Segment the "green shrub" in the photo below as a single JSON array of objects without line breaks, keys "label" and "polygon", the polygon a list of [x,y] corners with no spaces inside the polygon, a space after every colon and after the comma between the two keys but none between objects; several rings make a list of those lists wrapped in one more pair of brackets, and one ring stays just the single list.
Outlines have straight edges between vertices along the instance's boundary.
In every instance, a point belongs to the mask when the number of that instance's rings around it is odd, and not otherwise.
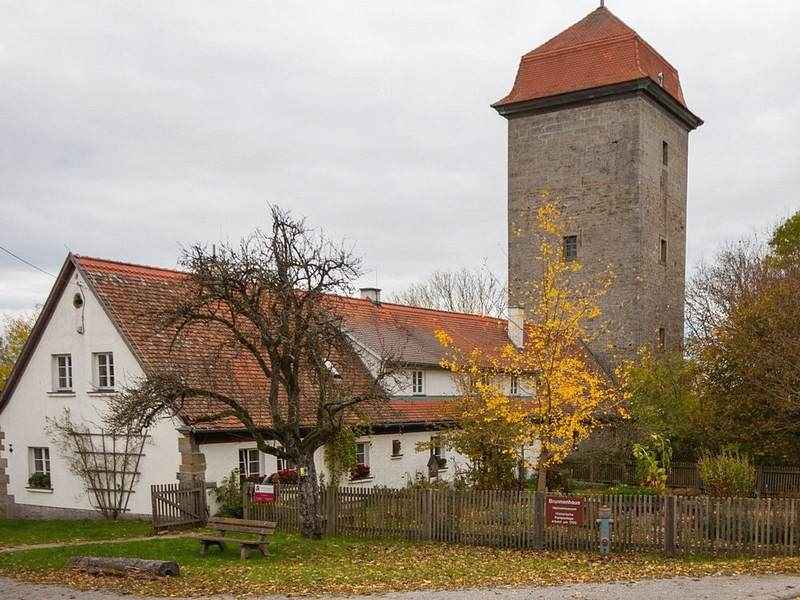
[{"label": "green shrub", "polygon": [[704,454],[698,464],[700,475],[705,490],[710,496],[729,497],[750,497],[754,494],[756,485],[756,469],[748,457],[743,455],[736,451],[722,451],[719,455]]},{"label": "green shrub", "polygon": [[217,515],[238,518],[242,518],[244,513],[243,506],[243,492],[241,484],[239,469],[234,469],[228,476],[222,479],[215,490],[215,495],[219,508]]},{"label": "green shrub", "polygon": [[613,486],[612,486],[603,491],[603,494],[608,495],[633,496],[648,496],[659,495],[664,492],[651,487],[630,485],[626,484],[618,484]]},{"label": "green shrub", "polygon": [[652,434],[648,445],[634,444],[632,453],[636,463],[636,475],[638,483],[645,488],[649,488],[660,494],[666,492],[667,474],[671,464],[672,452],[670,441],[657,434]]}]

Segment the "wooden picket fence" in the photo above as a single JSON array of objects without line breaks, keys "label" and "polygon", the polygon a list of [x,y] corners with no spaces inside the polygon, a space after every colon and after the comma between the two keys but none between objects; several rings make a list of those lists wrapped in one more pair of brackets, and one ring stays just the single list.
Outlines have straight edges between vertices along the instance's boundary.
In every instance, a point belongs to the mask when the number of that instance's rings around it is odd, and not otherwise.
[{"label": "wooden picket fence", "polygon": [[[526,491],[477,491],[345,488],[322,491],[321,508],[327,533],[376,539],[385,538],[446,542],[497,547],[560,550],[595,550],[598,544],[596,520],[601,506],[609,506],[613,517],[612,551],[664,552],[669,555],[694,553],[795,555],[800,547],[799,501],[792,499],[759,499],[658,496],[584,496],[585,518],[582,526],[545,524],[544,494]],[[295,533],[300,527],[298,492],[296,486],[276,486],[276,500],[269,503],[253,503],[249,492],[244,497],[245,519],[276,520],[281,530]]]},{"label": "wooden picket fence", "polygon": [[202,525],[206,523],[208,514],[205,485],[188,486],[181,484],[159,484],[151,486],[152,518],[153,527],[156,531],[166,529]]},{"label": "wooden picket fence", "polygon": [[[636,478],[633,464],[624,462],[568,462],[562,466],[562,470],[567,472],[572,479],[589,483],[608,484],[627,483],[625,484],[636,484]],[[760,496],[777,498],[800,497],[800,466],[756,466],[756,490]],[[700,490],[703,486],[697,464],[692,462],[672,462],[667,475],[667,486],[672,488]]]}]

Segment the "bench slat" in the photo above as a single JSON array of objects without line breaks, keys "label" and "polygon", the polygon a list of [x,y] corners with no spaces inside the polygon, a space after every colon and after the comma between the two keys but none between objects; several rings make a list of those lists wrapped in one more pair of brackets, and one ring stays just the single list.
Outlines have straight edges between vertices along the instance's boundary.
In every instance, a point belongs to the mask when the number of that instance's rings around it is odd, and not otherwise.
[{"label": "bench slat", "polygon": [[278,525],[276,522],[253,520],[249,520],[226,517],[213,517],[208,520],[208,526],[212,526],[216,523],[221,524],[268,528],[270,527],[274,528]]},{"label": "bench slat", "polygon": [[275,528],[265,528],[247,527],[235,526],[218,524],[216,525],[209,525],[208,528],[220,531],[227,531],[245,533],[249,533],[261,535],[271,535],[275,532]]}]

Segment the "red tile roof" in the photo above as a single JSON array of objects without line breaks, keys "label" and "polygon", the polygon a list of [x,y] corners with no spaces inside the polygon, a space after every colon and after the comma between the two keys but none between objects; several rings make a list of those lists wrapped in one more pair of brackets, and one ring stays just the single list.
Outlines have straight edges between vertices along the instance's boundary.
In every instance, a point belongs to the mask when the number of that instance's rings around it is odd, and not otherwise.
[{"label": "red tile roof", "polygon": [[663,87],[677,102],[686,107],[677,71],[633,30],[604,7],[600,7],[563,32],[522,57],[514,85],[509,94],[493,105],[496,107],[609,85],[633,81],[648,77],[659,83],[659,73],[663,76]]},{"label": "red tile roof", "polygon": [[[205,353],[215,351],[226,336],[223,330],[210,326],[192,328],[180,348],[171,348],[172,331],[162,329],[158,315],[175,300],[176,295],[186,291],[187,275],[181,271],[118,262],[76,255],[74,261],[103,304],[115,324],[145,369],[166,367],[177,360],[202,362]],[[479,347],[485,351],[496,350],[509,342],[504,320],[487,317],[412,307],[389,303],[375,304],[369,300],[330,295],[331,306],[343,317],[348,332],[358,344],[381,356],[392,356],[407,364],[438,365],[444,354],[434,335],[435,329],[444,328],[461,347]],[[248,353],[241,351],[222,358],[228,366],[225,375],[217,380],[218,390],[245,400],[258,423],[268,427],[270,420],[264,399],[268,381]],[[393,399],[378,406],[362,407],[364,415],[373,422],[389,424],[442,422],[441,398],[409,399]],[[351,349],[342,349],[336,365],[345,380],[356,386],[367,386],[370,377],[362,362]],[[220,409],[211,402],[194,400],[181,415],[189,422]],[[241,423],[232,417],[197,426],[208,429],[241,429]]]}]

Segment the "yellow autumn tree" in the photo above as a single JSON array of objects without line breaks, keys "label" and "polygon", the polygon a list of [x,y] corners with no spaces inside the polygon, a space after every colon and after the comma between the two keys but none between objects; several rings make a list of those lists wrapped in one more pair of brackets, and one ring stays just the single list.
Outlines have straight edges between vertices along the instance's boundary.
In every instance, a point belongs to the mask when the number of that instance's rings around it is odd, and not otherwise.
[{"label": "yellow autumn tree", "polygon": [[443,367],[449,369],[458,385],[460,393],[447,407],[447,415],[455,425],[440,436],[445,443],[470,460],[470,480],[476,487],[484,489],[504,489],[514,485],[516,468],[524,461],[524,448],[530,445],[536,430],[524,398],[510,395],[504,387],[508,376],[504,371],[504,362],[499,355],[488,355],[476,349],[465,352],[457,345],[446,331],[440,330],[435,333],[441,345],[447,349],[447,357],[442,362]]},{"label": "yellow autumn tree", "polygon": [[[535,443],[539,450],[533,465],[538,473],[538,490],[545,490],[547,470],[560,462],[598,425],[598,415],[620,410],[622,399],[612,377],[602,370],[588,349],[601,331],[599,301],[613,283],[610,271],[594,278],[577,277],[583,267],[578,260],[566,260],[563,253],[564,222],[555,204],[546,201],[536,213],[538,276],[528,286],[523,342],[520,347],[509,343],[491,355],[472,349],[460,349],[446,331],[437,332],[438,341],[449,351],[442,365],[451,371],[461,388],[461,395],[450,409],[455,428],[447,435],[453,447],[472,460],[478,474],[502,470],[510,474],[523,446]],[[512,378],[518,382],[519,396],[510,396],[508,382]],[[494,483],[502,483],[501,473],[493,473]]]}]

